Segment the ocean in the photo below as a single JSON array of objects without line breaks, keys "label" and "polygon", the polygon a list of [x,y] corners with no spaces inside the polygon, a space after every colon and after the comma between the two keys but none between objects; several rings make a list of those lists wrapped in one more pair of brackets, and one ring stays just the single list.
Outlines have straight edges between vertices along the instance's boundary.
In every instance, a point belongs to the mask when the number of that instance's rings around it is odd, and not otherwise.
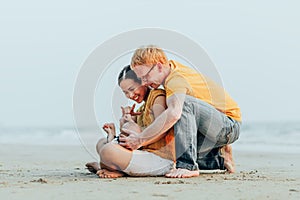
[{"label": "ocean", "polygon": [[255,123],[244,123],[242,126],[242,130],[239,138],[233,145],[234,149],[242,151],[250,151],[282,153],[287,153],[300,154],[300,122],[257,122]]},{"label": "ocean", "polygon": [[[240,137],[233,145],[233,149],[237,151],[275,152],[298,154],[300,151],[300,123],[294,122],[269,122],[267,123],[259,122],[251,123],[243,123]],[[84,130],[79,132],[73,127],[63,127],[41,128],[16,128],[0,127],[0,144],[10,144],[39,145],[75,145],[79,146],[81,145],[94,154],[95,150],[95,145],[100,137],[106,137],[104,132],[99,126],[99,132],[95,133],[88,130]]]}]

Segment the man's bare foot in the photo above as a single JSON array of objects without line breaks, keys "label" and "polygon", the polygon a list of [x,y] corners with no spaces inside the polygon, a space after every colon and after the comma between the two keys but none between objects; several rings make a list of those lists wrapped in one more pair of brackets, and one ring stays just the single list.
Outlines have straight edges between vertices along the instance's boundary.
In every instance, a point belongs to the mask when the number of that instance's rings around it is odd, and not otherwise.
[{"label": "man's bare foot", "polygon": [[192,171],[185,169],[179,168],[177,169],[172,169],[169,173],[168,172],[165,176],[169,178],[188,178],[195,177],[199,176],[199,170],[193,171]]},{"label": "man's bare foot", "polygon": [[90,162],[85,165],[87,168],[91,173],[95,173],[96,174],[99,169],[100,171],[100,167],[99,163],[95,162]]},{"label": "man's bare foot", "polygon": [[233,160],[232,149],[231,145],[227,145],[223,147],[222,148],[222,153],[224,157],[224,165],[226,169],[227,169],[229,173],[234,173],[235,171],[235,164]]},{"label": "man's bare foot", "polygon": [[118,178],[124,176],[125,174],[119,171],[112,171],[105,169],[100,169],[99,171],[98,169],[97,175],[101,178]]}]

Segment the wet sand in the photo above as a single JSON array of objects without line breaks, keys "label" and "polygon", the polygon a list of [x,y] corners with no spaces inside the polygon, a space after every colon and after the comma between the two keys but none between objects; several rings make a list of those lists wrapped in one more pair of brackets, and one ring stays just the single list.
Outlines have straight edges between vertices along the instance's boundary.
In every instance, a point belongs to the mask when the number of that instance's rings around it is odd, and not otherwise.
[{"label": "wet sand", "polygon": [[202,174],[198,177],[186,179],[172,179],[161,177],[152,177],[140,178],[126,177],[115,179],[100,179],[95,175],[88,172],[85,168],[85,163],[93,161],[92,157],[80,146],[40,146],[18,145],[0,145],[0,199],[97,199],[213,199],[300,199],[300,153],[296,154],[292,154],[245,152],[239,152],[234,150],[234,156],[236,163],[236,173],[232,174]]}]

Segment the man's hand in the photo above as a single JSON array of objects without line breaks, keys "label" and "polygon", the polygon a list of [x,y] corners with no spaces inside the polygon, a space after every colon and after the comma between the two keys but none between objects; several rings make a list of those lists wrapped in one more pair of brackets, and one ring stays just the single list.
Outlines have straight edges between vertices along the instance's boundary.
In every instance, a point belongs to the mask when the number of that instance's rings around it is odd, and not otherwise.
[{"label": "man's hand", "polygon": [[[126,129],[122,129],[123,134],[120,134],[119,140],[119,144],[124,147],[130,150],[134,150],[139,149],[142,145],[142,140],[138,135],[137,133],[131,130]],[[126,133],[127,135],[127,136],[125,135]]]}]

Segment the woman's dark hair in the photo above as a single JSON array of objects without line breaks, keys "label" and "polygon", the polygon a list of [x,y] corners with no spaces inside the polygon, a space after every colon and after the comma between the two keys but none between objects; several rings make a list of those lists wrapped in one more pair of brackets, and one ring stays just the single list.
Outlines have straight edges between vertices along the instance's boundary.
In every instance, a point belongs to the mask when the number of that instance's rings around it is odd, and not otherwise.
[{"label": "woman's dark hair", "polygon": [[128,65],[124,67],[121,71],[118,77],[118,85],[120,85],[120,82],[125,79],[131,79],[135,81],[137,83],[141,84],[141,80],[138,78],[133,70],[131,70],[130,65]]}]

